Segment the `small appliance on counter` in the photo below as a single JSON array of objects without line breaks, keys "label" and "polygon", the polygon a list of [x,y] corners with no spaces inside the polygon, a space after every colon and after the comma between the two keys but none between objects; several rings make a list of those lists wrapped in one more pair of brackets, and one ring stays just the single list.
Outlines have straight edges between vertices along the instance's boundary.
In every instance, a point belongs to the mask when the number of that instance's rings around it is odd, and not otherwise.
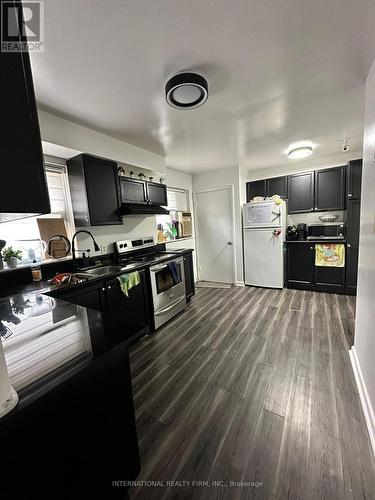
[{"label": "small appliance on counter", "polygon": [[307,239],[310,240],[330,239],[335,240],[345,240],[346,226],[344,222],[332,222],[330,223],[314,223],[308,224],[307,229]]},{"label": "small appliance on counter", "polygon": [[299,223],[297,226],[297,240],[304,241],[302,240],[306,240],[307,236],[307,225],[304,223]]},{"label": "small appliance on counter", "polygon": [[289,241],[295,241],[298,239],[298,235],[297,226],[293,225],[292,226],[288,226],[286,232],[286,240]]}]

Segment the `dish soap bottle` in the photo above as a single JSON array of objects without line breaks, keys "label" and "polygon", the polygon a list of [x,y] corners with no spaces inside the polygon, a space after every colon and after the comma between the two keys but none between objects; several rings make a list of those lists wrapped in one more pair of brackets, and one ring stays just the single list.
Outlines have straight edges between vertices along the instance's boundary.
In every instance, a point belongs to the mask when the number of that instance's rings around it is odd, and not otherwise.
[{"label": "dish soap bottle", "polygon": [[36,282],[38,282],[42,280],[41,266],[37,263],[35,259],[33,259],[33,263],[31,268],[33,281]]}]

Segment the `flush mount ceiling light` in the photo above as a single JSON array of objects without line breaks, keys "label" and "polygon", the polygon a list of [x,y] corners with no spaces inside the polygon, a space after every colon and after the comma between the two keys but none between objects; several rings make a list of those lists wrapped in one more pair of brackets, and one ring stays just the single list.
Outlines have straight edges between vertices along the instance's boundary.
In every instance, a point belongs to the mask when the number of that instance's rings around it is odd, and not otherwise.
[{"label": "flush mount ceiling light", "polygon": [[296,147],[288,151],[288,157],[291,159],[299,159],[307,157],[311,155],[313,151],[313,150],[312,146],[299,146],[301,147]]},{"label": "flush mount ceiling light", "polygon": [[172,77],[167,83],[165,87],[166,99],[169,105],[178,109],[194,109],[204,104],[208,97],[208,84],[205,78],[195,73],[187,72],[179,73]]}]

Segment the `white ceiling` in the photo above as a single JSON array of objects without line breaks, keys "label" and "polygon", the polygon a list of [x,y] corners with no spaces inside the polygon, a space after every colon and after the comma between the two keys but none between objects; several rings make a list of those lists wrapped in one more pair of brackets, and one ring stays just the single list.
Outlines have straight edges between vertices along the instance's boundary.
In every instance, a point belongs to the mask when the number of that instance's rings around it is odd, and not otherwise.
[{"label": "white ceiling", "polygon": [[[36,92],[40,107],[166,157],[167,166],[191,172],[237,165],[247,169],[274,167],[288,162],[285,151],[289,144],[301,140],[311,140],[316,146],[312,161],[319,162],[340,152],[342,136],[350,136],[352,152],[362,148],[364,83],[375,55],[375,0],[213,0],[45,0],[45,52],[32,55]],[[210,95],[206,104],[197,110],[181,111],[170,108],[164,100],[164,85],[168,77],[181,70],[196,70],[208,78]]]}]

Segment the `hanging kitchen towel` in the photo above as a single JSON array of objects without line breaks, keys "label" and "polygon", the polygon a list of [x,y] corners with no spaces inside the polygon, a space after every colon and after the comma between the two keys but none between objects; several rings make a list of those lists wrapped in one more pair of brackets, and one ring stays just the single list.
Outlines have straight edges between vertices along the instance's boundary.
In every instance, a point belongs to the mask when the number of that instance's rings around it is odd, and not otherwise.
[{"label": "hanging kitchen towel", "polygon": [[172,262],[168,264],[168,268],[172,276],[175,285],[176,284],[180,282],[179,275],[176,264],[175,262]]},{"label": "hanging kitchen towel", "polygon": [[135,272],[120,275],[116,278],[119,280],[121,289],[125,296],[129,298],[129,290],[140,283],[140,276],[138,271],[133,271]]},{"label": "hanging kitchen towel", "polygon": [[315,244],[315,266],[340,267],[345,267],[345,248],[344,244],[331,243],[327,244]]}]

